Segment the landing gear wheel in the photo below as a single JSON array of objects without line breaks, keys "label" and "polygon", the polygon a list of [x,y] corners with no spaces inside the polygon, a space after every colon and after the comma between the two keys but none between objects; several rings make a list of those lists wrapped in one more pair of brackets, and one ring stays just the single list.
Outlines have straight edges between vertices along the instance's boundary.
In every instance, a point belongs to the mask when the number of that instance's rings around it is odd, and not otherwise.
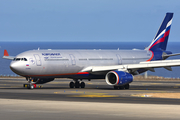
[{"label": "landing gear wheel", "polygon": [[27,88],[30,89],[34,89],[34,85],[28,84],[27,83]]},{"label": "landing gear wheel", "polygon": [[74,82],[70,82],[69,86],[70,88],[74,88],[75,85]]},{"label": "landing gear wheel", "polygon": [[119,89],[124,89],[124,86],[119,86]]},{"label": "landing gear wheel", "polygon": [[124,87],[125,89],[129,89],[130,85],[129,87],[129,84],[128,84],[124,85]]},{"label": "landing gear wheel", "polygon": [[30,84],[27,84],[27,88],[30,89]]},{"label": "landing gear wheel", "polygon": [[75,84],[75,88],[79,88],[80,85],[78,80],[77,82],[76,80]]},{"label": "landing gear wheel", "polygon": [[34,85],[30,85],[30,89],[34,89]]},{"label": "landing gear wheel", "polygon": [[85,83],[83,82],[81,82],[80,86],[82,87],[80,88],[85,88]]},{"label": "landing gear wheel", "polygon": [[118,88],[118,86],[113,86],[115,87],[113,88],[117,90]]}]

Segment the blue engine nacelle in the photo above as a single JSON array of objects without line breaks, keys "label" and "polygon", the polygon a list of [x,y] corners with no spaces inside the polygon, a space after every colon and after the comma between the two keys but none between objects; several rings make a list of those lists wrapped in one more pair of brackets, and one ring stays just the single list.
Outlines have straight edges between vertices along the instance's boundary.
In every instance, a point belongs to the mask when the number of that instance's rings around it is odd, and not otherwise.
[{"label": "blue engine nacelle", "polygon": [[124,85],[130,83],[133,81],[133,75],[132,75],[129,73],[122,71],[111,71],[106,74],[106,78],[104,79],[106,79],[106,83],[109,85],[121,85],[119,86]]}]

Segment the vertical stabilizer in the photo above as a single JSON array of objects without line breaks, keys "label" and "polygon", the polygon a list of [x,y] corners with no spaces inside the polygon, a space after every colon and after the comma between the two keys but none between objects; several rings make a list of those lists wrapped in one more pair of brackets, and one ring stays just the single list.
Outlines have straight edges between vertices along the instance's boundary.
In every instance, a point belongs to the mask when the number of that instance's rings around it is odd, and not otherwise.
[{"label": "vertical stabilizer", "polygon": [[166,13],[166,15],[158,31],[150,45],[146,48],[146,50],[150,50],[152,51],[157,49],[166,50],[166,48],[168,40],[169,35],[172,22],[173,14],[174,13]]}]

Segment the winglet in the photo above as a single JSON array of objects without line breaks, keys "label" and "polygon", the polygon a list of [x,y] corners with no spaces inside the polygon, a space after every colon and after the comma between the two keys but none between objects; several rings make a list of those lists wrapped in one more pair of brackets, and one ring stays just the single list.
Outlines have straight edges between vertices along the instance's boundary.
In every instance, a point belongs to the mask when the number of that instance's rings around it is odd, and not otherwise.
[{"label": "winglet", "polygon": [[8,50],[4,50],[4,56],[9,56],[8,52],[6,51]]}]

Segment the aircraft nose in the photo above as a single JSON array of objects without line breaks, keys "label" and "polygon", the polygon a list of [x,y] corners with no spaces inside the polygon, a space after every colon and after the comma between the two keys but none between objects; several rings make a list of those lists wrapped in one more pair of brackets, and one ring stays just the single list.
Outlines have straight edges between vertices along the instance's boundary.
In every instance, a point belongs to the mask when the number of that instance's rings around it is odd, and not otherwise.
[{"label": "aircraft nose", "polygon": [[12,61],[10,65],[10,68],[13,72],[17,74],[21,74],[21,65],[17,62]]}]

